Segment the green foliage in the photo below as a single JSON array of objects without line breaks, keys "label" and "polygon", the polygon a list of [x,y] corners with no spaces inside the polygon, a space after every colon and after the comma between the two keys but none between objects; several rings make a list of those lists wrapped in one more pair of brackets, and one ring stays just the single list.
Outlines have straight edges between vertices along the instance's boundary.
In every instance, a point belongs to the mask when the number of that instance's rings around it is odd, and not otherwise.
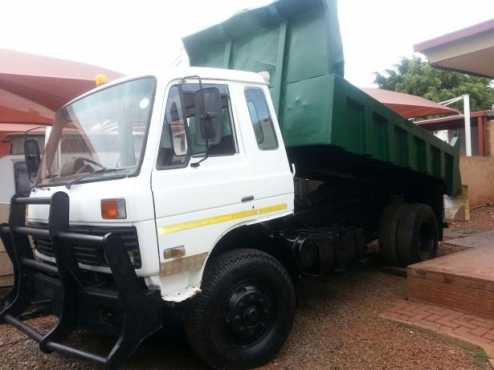
[{"label": "green foliage", "polygon": [[380,88],[420,96],[436,102],[444,101],[465,94],[470,94],[471,98],[472,111],[477,111],[491,109],[494,104],[494,89],[492,86],[492,81],[486,78],[475,77],[461,73],[438,69],[417,57],[411,58],[403,58],[400,63],[382,73],[376,73],[375,82]]}]

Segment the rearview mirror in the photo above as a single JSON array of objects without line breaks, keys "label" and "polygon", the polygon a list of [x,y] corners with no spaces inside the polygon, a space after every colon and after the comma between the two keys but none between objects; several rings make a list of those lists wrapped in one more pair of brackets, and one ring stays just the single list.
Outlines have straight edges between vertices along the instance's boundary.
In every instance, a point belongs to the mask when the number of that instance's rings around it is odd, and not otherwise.
[{"label": "rearview mirror", "polygon": [[197,138],[197,144],[202,145],[218,145],[221,141],[223,135],[221,121],[221,116],[223,112],[223,104],[221,94],[219,89],[215,87],[207,87],[197,91],[195,95],[196,115],[196,119],[199,124],[199,128]]},{"label": "rearview mirror", "polygon": [[36,177],[40,165],[41,157],[41,151],[40,146],[38,141],[34,139],[25,139],[24,146],[25,160],[28,174],[30,179]]}]

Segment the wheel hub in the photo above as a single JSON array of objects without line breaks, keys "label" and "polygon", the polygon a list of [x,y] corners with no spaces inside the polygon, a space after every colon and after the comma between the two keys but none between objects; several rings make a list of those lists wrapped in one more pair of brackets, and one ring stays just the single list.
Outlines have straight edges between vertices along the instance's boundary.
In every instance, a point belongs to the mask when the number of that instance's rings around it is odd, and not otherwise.
[{"label": "wheel hub", "polygon": [[234,290],[228,298],[225,319],[228,328],[236,341],[240,344],[248,344],[258,339],[271,327],[273,322],[272,317],[272,303],[270,297],[254,286],[250,285],[244,285]]}]

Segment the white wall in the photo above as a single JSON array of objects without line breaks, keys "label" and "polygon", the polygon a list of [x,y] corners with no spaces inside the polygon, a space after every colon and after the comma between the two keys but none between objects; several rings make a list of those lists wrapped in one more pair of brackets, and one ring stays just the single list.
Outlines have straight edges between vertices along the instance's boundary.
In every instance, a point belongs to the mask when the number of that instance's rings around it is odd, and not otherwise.
[{"label": "white wall", "polygon": [[14,163],[24,159],[24,156],[17,155],[17,156],[10,155],[0,158],[0,205],[6,205],[10,204],[10,198],[14,195],[15,191],[14,170]]},{"label": "white wall", "polygon": [[[14,163],[24,159],[24,156],[20,155],[13,156],[9,155],[0,158],[0,224],[8,222],[10,198],[15,194],[14,168]],[[2,242],[0,240],[0,277],[10,276],[12,273],[12,267],[9,259],[4,249]]]}]

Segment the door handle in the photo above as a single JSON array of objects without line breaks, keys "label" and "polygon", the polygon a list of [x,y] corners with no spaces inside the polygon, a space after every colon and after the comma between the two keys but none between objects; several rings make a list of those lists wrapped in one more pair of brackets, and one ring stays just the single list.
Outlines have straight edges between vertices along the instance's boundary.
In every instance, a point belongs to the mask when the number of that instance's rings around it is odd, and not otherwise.
[{"label": "door handle", "polygon": [[251,196],[247,196],[242,198],[241,201],[243,203],[250,202],[254,200],[255,198],[252,194]]}]

